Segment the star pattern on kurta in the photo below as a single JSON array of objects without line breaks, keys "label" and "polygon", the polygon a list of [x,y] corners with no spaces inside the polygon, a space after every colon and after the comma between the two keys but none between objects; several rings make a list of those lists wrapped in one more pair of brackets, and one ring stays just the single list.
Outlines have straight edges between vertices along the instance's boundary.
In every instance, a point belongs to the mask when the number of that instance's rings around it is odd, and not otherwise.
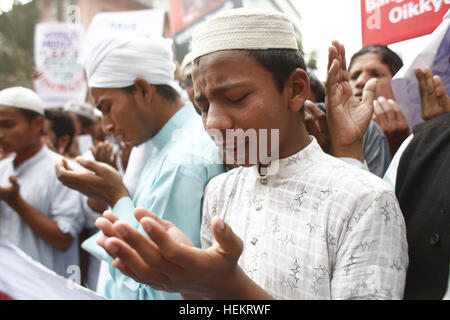
[{"label": "star pattern on kurta", "polygon": [[309,228],[310,233],[312,233],[316,231],[320,226],[316,224],[311,223],[307,223],[307,225]]},{"label": "star pattern on kurta", "polygon": [[289,206],[289,208],[294,215],[298,215],[300,213],[300,209],[296,207],[295,203],[290,203]]},{"label": "star pattern on kurta", "polygon": [[327,232],[327,235],[323,237],[324,239],[328,244],[329,245],[333,246],[336,245],[336,237],[332,234],[329,232]]},{"label": "star pattern on kurta", "polygon": [[307,193],[306,188],[306,186],[302,186],[304,187],[300,190],[300,192],[295,195],[294,200],[299,208],[300,207],[301,207],[303,203],[303,199]]},{"label": "star pattern on kurta", "polygon": [[349,293],[350,291],[350,296],[356,296],[360,295],[360,290],[363,289],[367,289],[368,287],[367,283],[365,281],[361,281],[357,283],[356,283],[354,287],[348,289]]},{"label": "star pattern on kurta", "polygon": [[362,252],[367,251],[369,251],[372,246],[376,241],[377,240],[373,240],[369,242],[367,241],[363,241],[358,244],[354,249],[357,250],[361,250]]},{"label": "star pattern on kurta", "polygon": [[273,232],[273,234],[275,234],[279,232],[280,232],[280,225],[278,220],[278,216],[274,216],[276,217],[272,220]]},{"label": "star pattern on kurta", "polygon": [[318,200],[314,206],[315,211],[316,210],[320,209],[318,208],[335,192],[330,188],[326,188],[328,189],[322,190],[320,192],[319,198]]},{"label": "star pattern on kurta", "polygon": [[298,259],[296,258],[292,266],[288,269],[292,272],[289,275],[289,276],[297,285],[299,278],[300,280],[300,274],[303,267],[298,263]]},{"label": "star pattern on kurta", "polygon": [[318,266],[313,268],[314,272],[313,273],[313,278],[311,286],[315,294],[317,295],[318,293],[319,286],[323,284],[324,281],[327,277],[328,272],[328,268],[325,267],[321,265]]},{"label": "star pattern on kurta", "polygon": [[399,264],[397,260],[393,260],[392,264],[391,264],[390,268],[397,271],[401,271],[403,269],[401,265]]},{"label": "star pattern on kurta", "polygon": [[296,245],[295,240],[294,241],[295,237],[293,234],[288,235],[286,233],[283,238],[278,239],[281,243],[283,246],[287,246],[288,244],[295,245]]},{"label": "star pattern on kurta", "polygon": [[[211,219],[209,215],[204,215],[202,216],[202,220],[201,224],[206,227],[209,227],[211,223]],[[212,216],[213,218],[216,214],[215,207],[212,211],[213,215]]]},{"label": "star pattern on kurta", "polygon": [[295,155],[287,159],[288,162],[286,163],[284,167],[288,167],[298,163],[300,160],[301,162],[301,160],[298,154]]},{"label": "star pattern on kurta", "polygon": [[297,289],[297,283],[294,279],[294,281],[289,277],[287,277],[283,276],[281,280],[281,285],[290,289]]},{"label": "star pattern on kurta", "polygon": [[385,225],[390,221],[391,217],[390,218],[391,212],[387,210],[390,208],[389,204],[386,200],[385,205],[384,205],[379,208],[381,211],[379,213],[384,216],[384,221]]},{"label": "star pattern on kurta", "polygon": [[321,194],[320,199],[323,200],[327,199],[333,192],[334,191],[330,188],[328,188],[326,189],[321,191]]}]

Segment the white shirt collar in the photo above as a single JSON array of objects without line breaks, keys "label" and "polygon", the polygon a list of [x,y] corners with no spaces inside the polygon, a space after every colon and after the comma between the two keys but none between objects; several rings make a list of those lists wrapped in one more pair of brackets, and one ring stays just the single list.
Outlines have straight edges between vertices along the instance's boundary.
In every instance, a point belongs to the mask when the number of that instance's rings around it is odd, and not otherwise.
[{"label": "white shirt collar", "polygon": [[[295,154],[285,158],[273,161],[265,168],[267,172],[266,176],[270,176],[277,175],[281,177],[286,177],[298,172],[306,170],[311,167],[314,163],[314,159],[319,155],[323,154],[323,152],[316,140],[313,136],[310,136],[311,142],[304,148]],[[260,177],[265,175],[259,173],[260,169],[259,165],[251,166],[251,175],[255,177]]]}]

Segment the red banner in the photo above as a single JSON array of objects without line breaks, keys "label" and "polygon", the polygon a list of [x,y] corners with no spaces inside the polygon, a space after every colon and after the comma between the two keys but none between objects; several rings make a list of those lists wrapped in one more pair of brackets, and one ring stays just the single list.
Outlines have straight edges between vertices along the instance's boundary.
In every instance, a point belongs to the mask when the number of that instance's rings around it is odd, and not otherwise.
[{"label": "red banner", "polygon": [[171,29],[173,33],[176,32],[185,26],[192,22],[212,9],[225,1],[226,0],[170,0],[169,5],[170,3],[170,19]]},{"label": "red banner", "polygon": [[450,0],[361,0],[362,28],[362,34],[363,46],[371,44],[381,44],[386,45],[413,38],[428,34],[434,31],[442,21],[443,17],[450,7]]}]

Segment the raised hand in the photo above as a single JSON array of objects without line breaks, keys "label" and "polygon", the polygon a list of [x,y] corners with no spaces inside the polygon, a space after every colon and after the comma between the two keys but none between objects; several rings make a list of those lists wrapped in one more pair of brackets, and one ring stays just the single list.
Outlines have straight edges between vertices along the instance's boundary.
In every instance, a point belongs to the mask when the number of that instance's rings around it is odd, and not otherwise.
[{"label": "raised hand", "polygon": [[128,196],[128,192],[122,182],[122,179],[119,173],[112,167],[104,163],[88,160],[81,157],[77,157],[77,162],[86,169],[73,170],[64,158],[55,165],[56,174],[58,178],[62,183],[70,188],[77,190],[87,196],[97,200],[102,200],[112,207],[121,197]]},{"label": "raised hand", "polygon": [[330,133],[331,147],[331,154],[337,157],[352,157],[364,162],[362,150],[363,137],[368,127],[372,117],[373,111],[373,103],[377,81],[376,79],[370,79],[366,84],[363,90],[362,102],[353,95],[349,79],[349,73],[346,68],[345,49],[338,41],[333,41],[329,49],[328,72],[325,86],[326,90],[326,104],[328,125],[328,129]]},{"label": "raised hand", "polygon": [[402,143],[411,133],[408,123],[403,113],[394,100],[390,99],[387,100],[383,97],[378,97],[378,99],[374,100],[374,112],[373,119],[380,127],[387,137],[389,143],[392,156],[394,155]]},{"label": "raised hand", "polygon": [[102,141],[104,142],[99,142],[95,144],[96,145],[91,147],[91,151],[96,161],[105,163],[113,167],[117,170],[117,155],[113,150],[113,144],[107,141]]},{"label": "raised hand", "polygon": [[322,149],[325,153],[330,153],[330,135],[329,135],[327,119],[326,114],[319,107],[309,100],[305,100],[305,124],[306,128],[310,134],[314,136]]},{"label": "raised hand", "polygon": [[417,68],[415,69],[415,73],[418,80],[421,94],[422,112],[422,118],[425,120],[429,120],[440,115],[450,112],[450,98],[442,81],[439,76],[434,76],[434,75],[430,67],[425,67],[424,70]]},{"label": "raised hand", "polygon": [[115,259],[112,265],[123,273],[139,282],[147,284],[156,289],[171,292],[176,292],[193,297],[206,297],[214,299],[233,299],[249,294],[250,296],[270,298],[266,293],[247,277],[237,264],[243,249],[242,240],[234,234],[230,227],[218,217],[213,218],[211,227],[217,243],[207,249],[201,249],[194,247],[188,237],[170,222],[161,219],[146,209],[136,208],[135,216],[149,237],[145,236],[128,224],[119,220],[108,212],[105,219],[98,219],[96,225],[103,230],[105,236],[98,239],[98,243]]},{"label": "raised hand", "polygon": [[12,200],[18,196],[19,194],[20,185],[18,184],[17,179],[13,176],[9,176],[9,180],[11,183],[11,185],[4,187],[0,187],[0,200],[2,200],[8,202]]}]

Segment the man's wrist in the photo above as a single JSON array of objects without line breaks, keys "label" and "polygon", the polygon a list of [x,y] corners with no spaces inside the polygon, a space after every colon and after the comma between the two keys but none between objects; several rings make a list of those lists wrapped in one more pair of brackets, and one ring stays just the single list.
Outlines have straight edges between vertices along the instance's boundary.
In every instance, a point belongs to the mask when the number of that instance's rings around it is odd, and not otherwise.
[{"label": "man's wrist", "polygon": [[362,142],[359,142],[352,145],[346,146],[332,146],[332,151],[331,155],[338,158],[353,158],[363,163],[365,159],[363,153]]},{"label": "man's wrist", "polygon": [[225,300],[265,300],[274,299],[267,292],[258,285],[250,278],[246,274],[237,264],[234,272],[231,273],[230,277],[223,277],[224,280],[220,286],[215,289],[216,294],[215,294],[208,298],[214,299]]},{"label": "man's wrist", "polygon": [[9,206],[17,211],[18,206],[19,206],[22,199],[19,193],[17,193],[17,194],[6,199],[5,200],[5,201]]},{"label": "man's wrist", "polygon": [[113,208],[115,205],[121,198],[129,196],[128,192],[124,187],[113,194],[107,201],[110,207]]}]

